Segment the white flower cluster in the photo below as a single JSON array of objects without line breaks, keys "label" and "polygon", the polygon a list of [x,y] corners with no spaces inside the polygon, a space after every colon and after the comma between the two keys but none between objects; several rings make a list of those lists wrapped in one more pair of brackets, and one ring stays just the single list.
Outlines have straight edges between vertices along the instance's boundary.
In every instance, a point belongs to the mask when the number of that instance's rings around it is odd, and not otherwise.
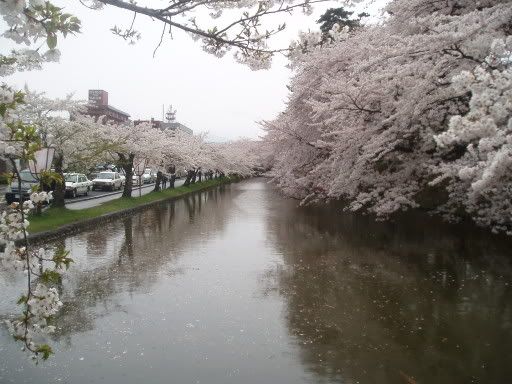
[{"label": "white flower cluster", "polygon": [[[490,226],[497,231],[508,231],[506,223],[512,220],[507,214],[512,215],[512,207],[509,202],[512,196],[510,189],[512,165],[512,68],[506,66],[501,70],[479,66],[472,72],[465,71],[454,78],[455,87],[461,92],[471,92],[471,99],[469,105],[469,112],[463,116],[459,115],[452,117],[447,131],[434,137],[440,148],[450,148],[455,145],[465,146],[467,151],[465,155],[452,164],[442,164],[441,169],[442,175],[457,178],[467,186],[465,195],[459,192],[458,197],[468,210],[474,212],[479,223]],[[500,52],[505,52],[503,48],[504,44],[502,39],[501,44],[493,43],[494,50],[500,44]]]},{"label": "white flower cluster", "polygon": [[5,104],[12,103],[14,100],[14,91],[11,89],[5,86],[1,86],[0,89],[0,104]]},{"label": "white flower cluster", "polygon": [[2,141],[0,141],[0,157],[4,157],[8,156],[13,155],[16,153],[16,149],[14,145],[10,145],[9,143]]},{"label": "white flower cluster", "polygon": [[339,24],[334,24],[332,28],[328,33],[329,37],[327,40],[320,31],[308,32],[300,32],[298,40],[291,43],[289,47],[291,52],[288,55],[292,67],[297,65],[305,60],[305,58],[313,52],[330,47],[341,41],[345,40],[349,34],[349,27],[340,28]]},{"label": "white flower cluster", "polygon": [[205,37],[203,38],[202,39],[202,47],[204,51],[217,57],[218,58],[222,58],[229,51],[231,47],[214,39]]},{"label": "white flower cluster", "polygon": [[39,325],[47,318],[56,314],[63,305],[59,298],[58,292],[56,288],[49,288],[43,284],[38,284],[35,289],[33,293],[33,297],[28,300],[27,304],[31,309],[31,313],[37,317],[37,322]]},{"label": "white flower cluster", "polygon": [[[23,215],[18,202],[14,202],[4,211],[0,215],[0,245],[4,245],[4,249],[0,254],[0,261],[3,266],[8,269],[19,270],[23,270],[27,269],[26,261],[27,257],[27,253],[25,247],[16,247],[15,242],[24,238],[29,222],[26,218],[27,213],[34,208],[34,204],[51,200],[51,192],[34,192],[31,196],[31,200],[23,202]],[[31,257],[29,262],[34,268],[38,267],[38,261],[33,261]],[[33,259],[38,260],[43,256],[40,249]]]},{"label": "white flower cluster", "polygon": [[[43,247],[33,251],[24,246],[16,246],[17,241],[24,239],[29,223],[25,218],[28,212],[37,204],[51,199],[51,193],[41,192],[33,192],[30,200],[24,202],[22,206],[15,202],[8,207],[0,216],[0,244],[4,246],[0,254],[0,265],[9,270],[21,272],[33,276],[43,277],[42,260],[51,260]],[[40,339],[40,335],[51,333],[55,330],[54,326],[49,324],[49,319],[56,314],[62,305],[57,290],[40,281],[33,289],[29,289],[29,293],[19,301],[24,305],[23,316],[18,319],[5,321],[12,335],[16,338],[24,341],[25,347],[33,353],[35,359],[40,350],[33,340]]]},{"label": "white flower cluster", "polygon": [[30,202],[32,202],[35,204],[46,202],[49,203],[53,198],[53,192],[51,191],[47,192],[44,191],[40,192],[35,192],[30,195]]},{"label": "white flower cluster", "polygon": [[24,44],[28,46],[31,44],[31,40],[45,36],[46,32],[42,24],[32,22],[31,20],[26,17],[24,12],[26,8],[43,5],[43,1],[36,1],[32,0],[28,2],[24,0],[4,0],[0,2],[0,13],[9,28],[1,35],[8,39],[10,39],[19,44]]},{"label": "white flower cluster", "polygon": [[39,21],[35,21],[39,18],[33,14],[35,7],[43,7],[46,1],[40,0],[2,0],[0,3],[0,17],[2,17],[6,27],[4,31],[0,36],[13,41],[14,43],[27,46],[23,49],[10,50],[9,53],[0,54],[5,60],[0,66],[0,76],[7,76],[19,71],[24,71],[40,69],[42,62],[57,62],[60,58],[60,51],[52,46],[49,50],[43,51],[37,42],[46,39],[48,35],[48,26],[43,23],[44,17]]},{"label": "white flower cluster", "polygon": [[252,54],[245,54],[242,52],[236,52],[234,56],[235,60],[241,64],[247,65],[253,70],[258,70],[269,69],[271,65],[272,53],[264,52],[260,52]]},{"label": "white flower cluster", "polygon": [[[0,105],[2,112],[0,115],[0,158],[5,158],[14,155],[17,151],[17,145],[12,142],[3,141],[10,136],[10,131],[8,124],[13,122],[17,117],[16,111],[12,109],[13,103],[15,100],[15,92],[11,88],[4,84],[0,85]],[[0,64],[0,73],[3,67]]]},{"label": "white flower cluster", "polygon": [[[0,242],[5,243],[10,241],[14,241],[18,240],[22,238],[24,230],[28,227],[28,222],[25,218],[24,220],[21,212],[18,208],[18,203],[14,202],[10,207],[10,211],[3,211],[0,216]],[[24,207],[29,208],[31,202],[24,202]]]},{"label": "white flower cluster", "polygon": [[23,247],[19,248],[14,246],[14,242],[9,242],[5,244],[4,251],[0,253],[1,264],[5,269],[9,270],[20,271],[24,271],[27,267],[25,259],[26,259],[26,249]]},{"label": "white flower cluster", "polygon": [[54,288],[50,288],[43,284],[39,283],[33,291],[31,297],[26,301],[27,311],[29,315],[28,319],[24,318],[12,321],[8,320],[5,321],[12,335],[26,341],[26,343],[31,350],[35,350],[36,346],[33,340],[43,334],[53,333],[55,330],[55,326],[49,324],[48,320],[57,313],[63,304],[60,300],[58,291]]}]

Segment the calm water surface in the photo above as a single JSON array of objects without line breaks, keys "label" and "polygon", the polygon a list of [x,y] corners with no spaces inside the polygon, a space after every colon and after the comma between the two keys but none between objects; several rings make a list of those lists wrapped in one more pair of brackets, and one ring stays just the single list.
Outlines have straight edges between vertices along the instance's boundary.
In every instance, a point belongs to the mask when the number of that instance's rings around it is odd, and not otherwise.
[{"label": "calm water surface", "polygon": [[[35,366],[0,327],[0,383],[201,383],[216,384],[239,383],[380,383],[508,383],[512,381],[512,242],[468,228],[451,226],[426,218],[405,217],[394,223],[376,223],[366,217],[343,214],[334,207],[298,208],[296,202],[281,197],[261,179],[257,179],[198,194],[62,240],[76,262],[64,281],[64,308],[58,320],[60,328],[51,341],[56,353],[48,362]],[[0,272],[0,319],[12,316],[16,310],[11,300],[22,287],[13,276]]]}]

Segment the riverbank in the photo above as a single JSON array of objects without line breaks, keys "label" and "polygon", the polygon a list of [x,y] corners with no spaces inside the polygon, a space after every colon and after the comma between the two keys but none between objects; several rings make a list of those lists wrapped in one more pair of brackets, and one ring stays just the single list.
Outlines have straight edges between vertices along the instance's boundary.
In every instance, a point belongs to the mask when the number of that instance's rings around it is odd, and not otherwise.
[{"label": "riverbank", "polygon": [[65,208],[50,208],[44,212],[39,216],[29,216],[30,224],[28,228],[30,241],[34,242],[67,234],[95,225],[101,222],[128,215],[151,206],[167,201],[176,199],[185,196],[189,194],[240,180],[234,177],[225,177],[223,178],[210,180],[192,184],[188,186],[182,186],[172,189],[167,189],[147,194],[140,197],[122,198],[106,202],[94,207],[78,210],[73,210]]}]

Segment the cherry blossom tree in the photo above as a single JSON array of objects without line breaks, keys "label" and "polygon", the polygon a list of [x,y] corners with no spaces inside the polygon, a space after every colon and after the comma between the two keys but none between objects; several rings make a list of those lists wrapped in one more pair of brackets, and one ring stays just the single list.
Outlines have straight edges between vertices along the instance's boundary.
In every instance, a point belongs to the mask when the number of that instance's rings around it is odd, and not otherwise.
[{"label": "cherry blossom tree", "polygon": [[[51,199],[51,193],[33,191],[28,201],[13,202],[0,216],[0,263],[4,268],[23,273],[26,277],[26,291],[19,298],[17,302],[22,308],[20,316],[6,321],[10,331],[15,339],[23,343],[23,349],[31,353],[33,359],[37,361],[41,358],[45,360],[53,353],[51,347],[44,342],[44,337],[54,331],[53,318],[62,305],[57,288],[60,281],[60,272],[64,267],[68,267],[72,260],[64,249],[47,250],[43,248],[35,249],[29,245],[27,230],[29,223],[27,219],[29,211],[36,205]],[[23,162],[36,161],[35,155],[41,144],[40,137],[36,127],[18,118],[18,104],[22,104],[24,95],[20,92],[13,93],[6,86],[2,86],[2,97],[0,105],[0,119],[2,126],[1,156],[10,163],[16,175],[19,191],[22,186],[22,179],[18,168],[17,161]]]},{"label": "cherry blossom tree", "polygon": [[434,137],[440,150],[449,153],[455,150],[463,151],[462,156],[453,161],[443,161],[439,167],[440,176],[430,184],[446,182],[452,205],[461,205],[473,216],[478,223],[491,228],[496,232],[505,231],[512,234],[510,226],[512,215],[512,178],[510,174],[512,167],[512,70],[510,66],[512,58],[512,35],[506,38],[494,40],[491,47],[491,53],[486,62],[471,71],[465,71],[453,79],[454,87],[462,94],[470,93],[469,111],[464,115],[456,115],[451,118],[446,131]]},{"label": "cherry blossom tree", "polygon": [[150,164],[154,164],[161,161],[162,155],[161,149],[166,141],[165,135],[158,129],[152,127],[151,123],[143,123],[135,125],[133,123],[119,124],[112,122],[108,122],[102,123],[101,116],[96,122],[94,137],[92,140],[94,146],[98,152],[102,151],[109,156],[118,165],[124,170],[126,178],[122,197],[131,197],[132,193],[132,179],[135,162],[144,160]]},{"label": "cherry blossom tree", "polygon": [[[50,99],[42,93],[34,92],[26,88],[24,102],[18,109],[18,114],[24,122],[29,123],[35,127],[40,138],[43,146],[55,148],[55,154],[53,163],[56,173],[60,175],[62,180],[64,179],[63,172],[67,169],[74,169],[85,168],[103,155],[102,149],[94,145],[93,141],[97,127],[96,121],[85,114],[86,110],[85,103],[72,100],[72,95],[68,95],[65,99]],[[60,207],[64,207],[65,183],[56,183],[52,205]]]},{"label": "cherry blossom tree", "polygon": [[211,144],[214,150],[217,155],[215,161],[214,169],[221,169],[226,174],[231,174],[245,177],[253,175],[256,169],[261,166],[260,151],[261,142],[248,139],[239,139],[234,141],[219,143],[213,143]]},{"label": "cherry blossom tree", "polygon": [[297,72],[290,85],[291,93],[286,111],[273,121],[264,123],[267,133],[266,142],[273,147],[274,181],[288,194],[306,202],[329,199],[344,199],[352,210],[365,210],[384,218],[398,210],[430,205],[452,216],[463,208],[480,223],[498,230],[510,230],[512,223],[509,206],[503,201],[510,201],[509,154],[507,146],[510,96],[508,81],[510,66],[510,42],[512,9],[510,0],[487,0],[483,1],[457,0],[445,2],[417,0],[393,0],[386,7],[386,17],[379,23],[337,33],[331,43],[320,47],[321,33],[304,34],[295,45],[301,47],[291,59]]},{"label": "cherry blossom tree", "polygon": [[[41,248],[35,249],[29,245],[27,236],[28,212],[44,200],[49,201],[52,195],[45,192],[34,192],[29,201],[14,203],[1,213],[0,220],[0,241],[2,248],[0,255],[0,261],[3,267],[22,272],[26,278],[26,289],[17,302],[22,307],[20,317],[6,321],[14,338],[23,343],[23,348],[31,353],[35,360],[46,359],[53,353],[51,347],[44,342],[46,334],[54,332],[53,317],[62,305],[57,288],[60,278],[60,272],[64,267],[68,267],[72,260],[64,249],[59,249],[53,252]],[[15,72],[40,68],[45,61],[56,61],[60,52],[56,49],[58,37],[79,32],[80,24],[78,19],[47,2],[32,0],[28,2],[21,0],[0,0],[0,13],[7,28],[1,35],[17,44],[23,44],[27,47],[0,53],[0,76],[5,76]],[[35,154],[42,144],[38,128],[24,113],[25,96],[23,92],[17,91],[5,84],[0,84],[0,157],[10,163],[17,177],[19,190],[21,190],[21,179],[17,162],[35,161]],[[47,51],[41,43],[41,40],[46,41]]]}]

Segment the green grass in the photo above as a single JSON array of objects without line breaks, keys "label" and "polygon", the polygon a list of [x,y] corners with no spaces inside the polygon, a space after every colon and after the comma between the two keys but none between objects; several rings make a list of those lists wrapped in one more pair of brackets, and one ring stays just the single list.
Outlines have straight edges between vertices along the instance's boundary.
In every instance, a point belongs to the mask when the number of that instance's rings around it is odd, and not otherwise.
[{"label": "green grass", "polygon": [[[29,233],[34,233],[57,229],[67,224],[73,223],[101,216],[106,214],[140,206],[149,203],[157,201],[162,201],[171,198],[181,196],[213,186],[224,184],[235,179],[224,178],[222,179],[216,179],[193,184],[187,187],[183,186],[173,189],[167,189],[157,192],[151,192],[140,197],[124,198],[115,199],[101,204],[97,206],[80,210],[72,210],[65,208],[50,208],[42,213],[42,215],[29,217],[30,224],[28,228]],[[132,193],[136,196],[137,192],[135,189]]]}]

